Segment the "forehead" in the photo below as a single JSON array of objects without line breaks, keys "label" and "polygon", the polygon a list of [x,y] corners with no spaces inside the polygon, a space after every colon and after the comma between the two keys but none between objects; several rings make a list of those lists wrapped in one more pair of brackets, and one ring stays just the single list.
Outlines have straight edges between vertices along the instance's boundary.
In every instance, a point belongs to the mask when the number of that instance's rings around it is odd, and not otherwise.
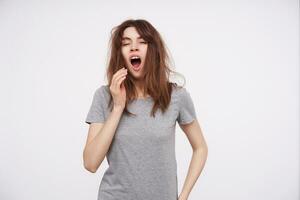
[{"label": "forehead", "polygon": [[122,36],[122,40],[126,40],[137,39],[142,39],[142,38],[137,31],[135,27],[129,27],[125,29]]}]

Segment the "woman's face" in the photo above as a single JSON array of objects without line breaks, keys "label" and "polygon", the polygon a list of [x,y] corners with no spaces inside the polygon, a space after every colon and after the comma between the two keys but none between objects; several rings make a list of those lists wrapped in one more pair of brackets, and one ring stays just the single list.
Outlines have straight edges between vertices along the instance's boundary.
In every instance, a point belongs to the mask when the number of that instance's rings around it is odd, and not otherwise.
[{"label": "woman's face", "polygon": [[121,47],[122,54],[126,62],[126,67],[131,75],[136,79],[141,79],[143,76],[145,59],[146,57],[147,49],[148,45],[146,41],[140,37],[135,27],[129,27],[124,30],[122,40],[122,49]]}]

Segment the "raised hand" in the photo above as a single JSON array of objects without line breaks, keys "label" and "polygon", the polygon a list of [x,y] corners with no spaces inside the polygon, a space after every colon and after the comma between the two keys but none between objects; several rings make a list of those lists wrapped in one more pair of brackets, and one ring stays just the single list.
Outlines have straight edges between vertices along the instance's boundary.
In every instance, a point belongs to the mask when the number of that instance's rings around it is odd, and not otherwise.
[{"label": "raised hand", "polygon": [[114,108],[123,109],[125,108],[126,98],[126,92],[125,88],[124,83],[123,81],[125,80],[127,73],[127,69],[125,69],[124,67],[120,69],[113,75],[110,87],[110,91],[113,98]]}]

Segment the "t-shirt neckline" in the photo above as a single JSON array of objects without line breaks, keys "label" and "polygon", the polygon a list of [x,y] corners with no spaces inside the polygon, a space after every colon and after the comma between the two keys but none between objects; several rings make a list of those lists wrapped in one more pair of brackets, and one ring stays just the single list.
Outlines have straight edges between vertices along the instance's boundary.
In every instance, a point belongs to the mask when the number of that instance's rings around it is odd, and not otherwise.
[{"label": "t-shirt neckline", "polygon": [[147,98],[136,98],[132,100],[134,101],[146,101],[151,99],[153,97],[150,96],[145,97]]}]

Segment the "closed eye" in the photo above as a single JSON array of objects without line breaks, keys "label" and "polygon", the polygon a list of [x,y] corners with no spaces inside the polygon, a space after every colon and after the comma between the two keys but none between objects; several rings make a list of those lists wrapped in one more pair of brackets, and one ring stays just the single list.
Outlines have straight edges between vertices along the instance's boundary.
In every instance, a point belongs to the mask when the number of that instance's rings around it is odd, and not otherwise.
[{"label": "closed eye", "polygon": [[[122,46],[126,46],[130,44],[128,43],[124,44],[122,44]],[[147,44],[147,42],[141,42],[139,43],[146,44]]]}]

